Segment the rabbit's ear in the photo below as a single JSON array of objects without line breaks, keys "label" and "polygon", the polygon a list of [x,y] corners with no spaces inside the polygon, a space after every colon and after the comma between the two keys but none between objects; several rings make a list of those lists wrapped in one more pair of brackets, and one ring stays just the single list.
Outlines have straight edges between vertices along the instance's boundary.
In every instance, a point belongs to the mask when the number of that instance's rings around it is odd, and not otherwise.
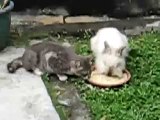
[{"label": "rabbit's ear", "polygon": [[104,43],[105,49],[108,49],[109,47],[108,43],[105,41]]},{"label": "rabbit's ear", "polygon": [[103,52],[104,53],[111,53],[111,50],[107,42],[105,40],[104,44],[104,48],[105,48]]},{"label": "rabbit's ear", "polygon": [[117,52],[121,57],[124,50],[125,48],[126,50],[126,46],[122,47],[121,48],[117,50]]}]

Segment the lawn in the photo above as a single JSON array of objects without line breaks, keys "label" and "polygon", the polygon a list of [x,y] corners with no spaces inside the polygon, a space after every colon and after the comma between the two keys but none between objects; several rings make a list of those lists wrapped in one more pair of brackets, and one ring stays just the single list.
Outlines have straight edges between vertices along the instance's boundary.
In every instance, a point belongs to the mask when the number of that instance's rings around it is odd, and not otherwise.
[{"label": "lawn", "polygon": [[[81,95],[82,100],[88,105],[91,111],[92,117],[93,120],[160,120],[160,32],[150,32],[149,33],[145,33],[141,35],[130,39],[129,43],[132,50],[129,57],[127,61],[127,69],[131,72],[132,76],[131,81],[127,84],[117,88],[110,88],[102,89],[91,85],[80,79],[71,78],[71,80],[76,86],[79,90]],[[81,54],[86,55],[91,53],[89,45],[89,41],[90,35],[87,34],[83,36],[85,37],[77,38],[76,42],[73,42],[77,53]]]}]

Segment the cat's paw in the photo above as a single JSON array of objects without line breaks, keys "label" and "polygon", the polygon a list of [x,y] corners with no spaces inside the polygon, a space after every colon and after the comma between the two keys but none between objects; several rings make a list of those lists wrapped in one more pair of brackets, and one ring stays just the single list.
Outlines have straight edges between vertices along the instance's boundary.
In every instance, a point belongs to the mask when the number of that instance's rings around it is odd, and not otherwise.
[{"label": "cat's paw", "polygon": [[65,81],[69,78],[65,75],[58,75],[60,74],[57,75],[60,81]]},{"label": "cat's paw", "polygon": [[41,71],[37,68],[34,70],[34,74],[38,75],[39,76],[43,75],[43,72]]},{"label": "cat's paw", "polygon": [[61,45],[67,47],[71,47],[71,44],[67,42],[65,42]]}]

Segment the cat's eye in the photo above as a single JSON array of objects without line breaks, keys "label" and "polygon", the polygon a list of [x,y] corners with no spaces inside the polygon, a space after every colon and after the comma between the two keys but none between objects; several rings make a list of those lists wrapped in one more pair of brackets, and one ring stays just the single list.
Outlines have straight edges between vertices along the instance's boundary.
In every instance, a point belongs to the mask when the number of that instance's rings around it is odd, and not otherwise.
[{"label": "cat's eye", "polygon": [[88,71],[83,71],[82,73],[83,75],[87,75],[88,73]]}]

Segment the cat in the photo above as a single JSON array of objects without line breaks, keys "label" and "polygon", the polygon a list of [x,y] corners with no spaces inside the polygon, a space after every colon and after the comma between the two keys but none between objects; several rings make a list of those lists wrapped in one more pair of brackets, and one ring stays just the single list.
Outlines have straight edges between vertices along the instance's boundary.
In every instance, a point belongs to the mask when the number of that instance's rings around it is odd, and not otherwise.
[{"label": "cat", "polygon": [[73,75],[80,76],[87,79],[87,78],[91,71],[92,61],[93,57],[90,55],[87,56],[77,55],[74,50],[71,46],[70,44],[62,44],[62,45],[52,42],[41,42],[43,43],[38,43],[33,45],[26,49],[22,57],[17,58],[7,64],[7,68],[10,74],[11,73],[15,73],[17,69],[22,67],[26,69],[26,70],[34,73],[37,75],[41,75],[44,73],[55,74],[58,76],[59,80],[64,81],[68,79],[68,75]]},{"label": "cat", "polygon": [[126,56],[127,58],[130,50],[128,43],[128,38],[123,34],[116,28],[112,27],[107,27],[99,29],[95,36],[93,36],[90,40],[91,49],[94,54],[95,58],[95,64],[97,71],[101,74],[111,74],[112,76],[116,76],[121,78],[123,76],[123,72],[126,68]]}]

